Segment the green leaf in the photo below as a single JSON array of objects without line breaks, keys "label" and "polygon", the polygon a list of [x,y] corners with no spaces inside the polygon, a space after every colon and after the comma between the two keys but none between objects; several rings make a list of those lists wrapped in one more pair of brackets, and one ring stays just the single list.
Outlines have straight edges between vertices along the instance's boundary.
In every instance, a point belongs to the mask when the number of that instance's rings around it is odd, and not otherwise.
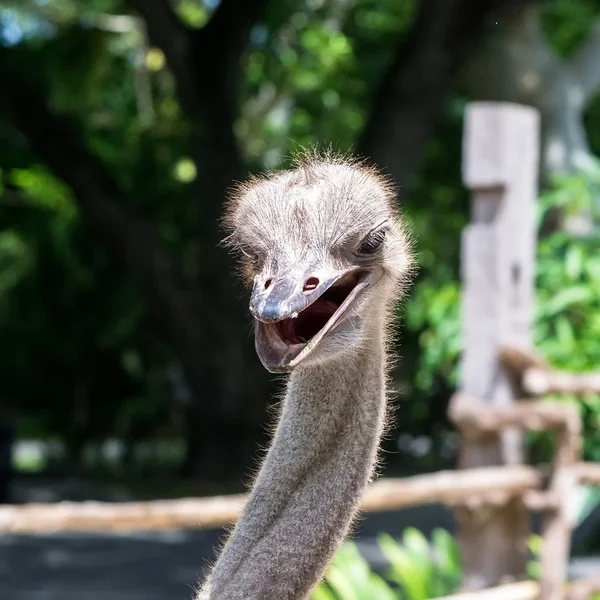
[{"label": "green leaf", "polygon": [[75,213],[75,206],[72,199],[71,191],[59,180],[45,168],[36,166],[26,169],[13,169],[9,174],[9,179],[13,184],[21,189],[26,199],[34,205],[56,211],[71,215]]},{"label": "green leaf", "polygon": [[5,295],[21,281],[28,273],[32,265],[32,257],[30,249],[27,244],[17,232],[13,230],[5,230],[0,232],[0,294]]},{"label": "green leaf", "polygon": [[326,576],[326,580],[328,584],[336,594],[340,600],[361,600],[359,596],[355,591],[348,578],[346,573],[340,568],[332,564],[329,568]]},{"label": "green leaf", "polygon": [[549,301],[544,310],[544,313],[546,317],[554,316],[568,308],[575,305],[590,301],[593,297],[593,292],[588,286],[580,285],[561,290],[554,298]]},{"label": "green leaf", "polygon": [[311,600],[338,600],[333,592],[326,587],[324,583],[320,583],[315,589],[312,593]]},{"label": "green leaf", "polygon": [[578,245],[574,245],[567,250],[565,261],[565,270],[569,279],[576,280],[581,276],[584,262],[584,257],[583,248]]},{"label": "green leaf", "polygon": [[447,531],[437,527],[432,534],[432,540],[436,562],[441,573],[445,576],[451,578],[460,578],[461,572],[461,563],[459,547],[455,538]]},{"label": "green leaf", "polygon": [[409,600],[426,600],[429,596],[427,587],[429,580],[430,569],[425,567],[412,555],[404,548],[395,542],[391,536],[385,534],[379,537],[379,544],[382,552],[386,558],[390,563],[390,577],[400,585],[406,594]]}]

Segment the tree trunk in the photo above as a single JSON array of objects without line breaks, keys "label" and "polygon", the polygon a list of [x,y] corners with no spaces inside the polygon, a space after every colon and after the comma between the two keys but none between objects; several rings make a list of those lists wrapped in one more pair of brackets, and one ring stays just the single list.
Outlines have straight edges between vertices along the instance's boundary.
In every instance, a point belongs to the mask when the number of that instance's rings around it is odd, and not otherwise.
[{"label": "tree trunk", "polygon": [[12,459],[12,453],[15,440],[14,437],[14,428],[7,418],[6,420],[0,421],[0,504],[5,504],[10,502],[11,498],[11,485],[13,476]]},{"label": "tree trunk", "polygon": [[420,4],[416,20],[406,40],[402,40],[394,60],[375,95],[370,118],[360,139],[359,150],[389,172],[402,187],[408,186],[411,177],[417,170],[436,123],[444,108],[446,98],[456,78],[488,30],[488,26],[514,11],[516,7],[527,4],[529,0],[423,0]]},{"label": "tree trunk", "polygon": [[[528,105],[538,109],[542,117],[542,146],[540,175],[543,183],[548,185],[552,176],[579,173],[589,176],[597,181],[600,176],[600,165],[590,150],[583,120],[584,110],[600,86],[600,64],[597,58],[600,47],[600,22],[593,27],[588,37],[568,59],[562,59],[553,52],[543,31],[539,16],[540,6],[532,1],[522,7],[488,39],[483,50],[468,64],[463,76],[470,92],[477,100],[510,102]],[[560,225],[573,233],[587,233],[594,228],[591,210],[583,210]]]}]

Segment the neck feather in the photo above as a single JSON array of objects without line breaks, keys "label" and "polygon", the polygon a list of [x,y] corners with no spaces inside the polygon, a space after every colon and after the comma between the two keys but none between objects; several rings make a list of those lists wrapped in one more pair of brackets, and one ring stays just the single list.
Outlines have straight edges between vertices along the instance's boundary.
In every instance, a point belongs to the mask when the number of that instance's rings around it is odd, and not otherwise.
[{"label": "neck feather", "polygon": [[372,475],[385,417],[385,357],[383,332],[378,330],[371,338],[369,345],[348,359],[295,371],[289,381],[280,419],[274,438],[243,513],[212,572],[199,593],[197,600],[304,600],[321,578],[330,559],[347,534],[365,489]]}]

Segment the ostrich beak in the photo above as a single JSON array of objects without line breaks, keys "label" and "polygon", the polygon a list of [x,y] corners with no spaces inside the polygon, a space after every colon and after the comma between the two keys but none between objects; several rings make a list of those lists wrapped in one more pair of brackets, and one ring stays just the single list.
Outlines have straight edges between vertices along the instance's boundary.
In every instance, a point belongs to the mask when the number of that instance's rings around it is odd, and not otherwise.
[{"label": "ostrich beak", "polygon": [[339,326],[347,315],[347,309],[363,290],[379,278],[381,272],[377,269],[353,267],[345,270],[300,277],[285,276],[269,282],[257,280],[251,296],[250,311],[255,319],[255,343],[258,356],[265,367],[272,372],[290,371],[309,355],[325,336]]},{"label": "ostrich beak", "polygon": [[312,277],[305,280],[312,286],[303,284],[305,277],[296,278],[289,276],[278,279],[266,287],[257,281],[253,290],[250,305],[250,311],[256,319],[264,323],[275,323],[288,318],[293,318],[310,305],[337,281],[344,273],[335,273],[321,277]]}]

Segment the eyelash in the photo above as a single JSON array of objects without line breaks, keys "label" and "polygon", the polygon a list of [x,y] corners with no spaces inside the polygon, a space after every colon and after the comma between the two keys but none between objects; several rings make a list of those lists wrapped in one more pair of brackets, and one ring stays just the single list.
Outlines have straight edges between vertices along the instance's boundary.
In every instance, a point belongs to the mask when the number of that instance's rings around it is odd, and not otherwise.
[{"label": "eyelash", "polygon": [[259,260],[259,258],[257,255],[248,253],[241,247],[239,248],[242,254],[254,265],[258,264]]},{"label": "eyelash", "polygon": [[382,245],[385,239],[385,230],[379,230],[370,234],[364,239],[359,247],[358,252],[361,254],[371,254],[377,251]]}]

